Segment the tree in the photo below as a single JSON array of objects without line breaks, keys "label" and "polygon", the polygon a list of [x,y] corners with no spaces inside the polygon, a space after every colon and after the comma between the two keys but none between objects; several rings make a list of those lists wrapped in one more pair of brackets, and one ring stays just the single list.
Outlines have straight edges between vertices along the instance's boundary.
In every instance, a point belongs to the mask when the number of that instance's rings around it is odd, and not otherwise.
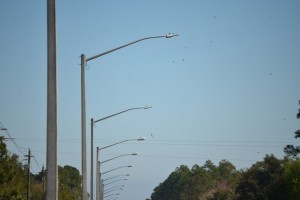
[{"label": "tree", "polygon": [[[298,146],[296,147],[292,145],[288,145],[284,148],[284,152],[290,157],[296,158],[297,156],[300,152],[300,147]],[[296,139],[300,137],[300,130],[298,130],[295,132],[295,136],[294,136]],[[300,110],[299,108],[297,115],[296,116],[299,120],[300,118]],[[299,101],[299,106],[300,104],[300,99]]]},{"label": "tree", "polygon": [[186,188],[187,179],[188,180],[190,175],[190,171],[188,167],[184,165],[182,165],[169,175],[169,176],[164,182],[159,184],[154,190],[154,191],[151,196],[151,200],[181,200],[180,193],[181,195],[182,191]]},{"label": "tree", "polygon": [[290,161],[286,163],[284,173],[284,179],[286,184],[288,197],[289,200],[296,200],[300,199],[300,159],[296,159],[298,160],[290,160]]},{"label": "tree", "polygon": [[210,170],[214,179],[212,184],[203,192],[200,197],[201,200],[232,200],[236,198],[235,191],[236,185],[239,177],[239,173],[236,169],[234,165],[228,161],[224,160],[219,161],[219,166],[215,166],[211,163],[207,162],[205,166]]},{"label": "tree", "polygon": [[190,170],[186,165],[182,165],[169,175],[169,176],[164,182],[159,184],[154,190],[151,196],[151,200],[209,200],[207,199],[216,200],[225,200],[230,199],[232,200],[235,195],[235,188],[238,178],[239,172],[237,172],[234,166],[229,162],[223,159],[219,164],[219,166],[214,165],[209,159],[202,167],[195,165]]},{"label": "tree", "polygon": [[59,166],[58,168],[59,186],[59,194],[58,192],[59,199],[63,199],[66,200],[71,199],[69,200],[77,199],[80,197],[81,185],[81,177],[78,169],[74,167],[67,165],[63,167]]},{"label": "tree", "polygon": [[20,163],[18,159],[18,155],[14,154],[10,155],[6,148],[6,144],[4,143],[4,139],[1,135],[0,138],[0,198],[5,199],[19,199],[25,196],[26,188],[26,172],[24,166]]},{"label": "tree", "polygon": [[283,200],[287,199],[287,191],[283,176],[284,172],[284,164],[289,160],[280,160],[273,156],[275,155],[266,155],[263,161],[257,162],[249,169],[241,173],[241,175],[236,191],[239,195],[238,200],[263,200],[267,199],[278,200]]}]

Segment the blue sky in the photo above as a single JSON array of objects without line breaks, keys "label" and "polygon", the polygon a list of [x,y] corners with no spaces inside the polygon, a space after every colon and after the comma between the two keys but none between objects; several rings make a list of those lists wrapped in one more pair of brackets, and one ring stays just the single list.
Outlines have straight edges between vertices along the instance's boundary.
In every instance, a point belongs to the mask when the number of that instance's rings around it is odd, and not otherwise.
[{"label": "blue sky", "polygon": [[[102,147],[121,140],[143,136],[149,139],[143,142],[130,142],[104,150],[100,157],[104,160],[125,153],[140,152],[139,157],[125,157],[103,164],[102,169],[104,171],[123,165],[132,164],[133,168],[120,170],[111,175],[130,173],[129,180],[125,182],[126,187],[119,199],[147,199],[157,185],[164,180],[177,167],[183,164],[191,166],[195,164],[202,165],[208,158],[216,164],[223,159],[227,159],[239,169],[247,167],[271,153],[279,158],[283,158],[283,147],[287,144],[300,144],[293,137],[293,132],[299,128],[299,122],[296,118],[300,96],[299,91],[300,57],[300,2],[296,0],[251,0],[230,0],[226,1],[216,0],[172,0],[84,1],[80,0],[66,1],[57,1],[58,91],[58,127],[58,165],[71,165],[81,169],[80,66],[80,55],[84,54],[89,57],[144,37],[177,33],[181,35],[175,38],[146,40],[89,62],[86,73],[87,129],[89,143],[90,118],[98,119],[129,108],[148,105],[154,108],[147,110],[135,110],[98,123],[95,129],[95,146]],[[21,1],[12,1],[2,0],[0,4],[0,95],[0,120],[26,155],[26,149],[31,149],[38,164],[33,163],[32,168],[33,172],[38,172],[40,167],[46,163],[46,121],[47,46],[46,1],[33,0]],[[21,154],[12,143],[8,141],[9,151]],[[90,154],[90,147],[88,142],[88,154]]]}]

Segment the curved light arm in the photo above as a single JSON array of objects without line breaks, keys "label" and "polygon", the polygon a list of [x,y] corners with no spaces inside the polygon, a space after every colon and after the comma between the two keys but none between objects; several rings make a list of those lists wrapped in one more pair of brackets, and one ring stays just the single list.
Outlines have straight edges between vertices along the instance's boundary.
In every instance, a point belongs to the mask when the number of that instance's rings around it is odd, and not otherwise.
[{"label": "curved light arm", "polygon": [[102,56],[115,51],[128,46],[142,41],[145,40],[159,38],[170,38],[176,36],[178,36],[178,34],[173,34],[169,33],[169,34],[163,36],[159,36],[147,37],[134,41],[116,48],[110,50],[96,55],[86,59],[86,63],[87,62],[94,59]]},{"label": "curved light arm", "polygon": [[120,179],[110,182],[106,184],[104,184],[104,186],[109,185],[116,182],[121,181],[125,180],[124,181],[129,179],[125,178],[125,179]]},{"label": "curved light arm", "polygon": [[132,108],[119,112],[108,116],[94,121],[94,124],[98,122],[112,117],[123,113],[126,112],[133,110],[140,109],[148,109],[153,107],[150,106],[146,106],[144,107],[140,107]]},{"label": "curved light arm", "polygon": [[145,137],[141,137],[137,139],[129,139],[118,142],[101,148],[98,148],[98,151],[101,150],[114,146],[118,144],[130,141],[142,141],[147,139]]},{"label": "curved light arm", "polygon": [[134,166],[130,165],[127,165],[129,166],[121,166],[108,171],[101,173],[102,175],[107,173],[121,168],[124,168],[129,167],[127,168],[132,167]]},{"label": "curved light arm", "polygon": [[106,194],[112,192],[116,190],[123,190],[123,188],[116,188],[111,190],[110,190],[103,193],[104,194]]},{"label": "curved light arm", "polygon": [[119,158],[119,157],[128,156],[133,155],[131,156],[138,155],[137,151],[136,153],[128,154],[120,155],[107,160],[100,162],[100,164],[113,160]]},{"label": "curved light arm", "polygon": [[105,179],[104,178],[103,182],[111,179],[123,176],[130,176],[130,174],[125,174],[123,175],[119,175]]},{"label": "curved light arm", "polygon": [[117,185],[119,186],[115,186],[108,189],[105,189],[105,191],[112,190],[118,188],[122,188],[126,186],[124,185]]},{"label": "curved light arm", "polygon": [[104,198],[115,195],[119,195],[119,193],[115,193],[117,194],[112,194],[102,197]]}]

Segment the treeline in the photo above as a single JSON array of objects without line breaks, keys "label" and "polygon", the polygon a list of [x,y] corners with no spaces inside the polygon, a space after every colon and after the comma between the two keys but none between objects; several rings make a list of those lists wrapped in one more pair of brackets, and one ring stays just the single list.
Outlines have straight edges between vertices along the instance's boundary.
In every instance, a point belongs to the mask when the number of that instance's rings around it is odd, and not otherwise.
[{"label": "treeline", "polygon": [[[4,142],[4,137],[0,136],[0,200],[4,200],[15,199],[21,200],[26,199],[27,195],[28,177],[28,166],[21,163],[18,155],[12,154],[8,151]],[[58,184],[59,188],[58,193],[58,198],[60,199],[69,200],[80,199],[81,193],[81,177],[78,169],[74,167],[66,165],[65,167],[58,166],[58,176],[59,180]],[[45,200],[46,196],[45,187],[46,171],[42,171],[37,174],[30,174],[29,195],[29,199],[36,200]]]},{"label": "treeline", "polygon": [[183,165],[179,167],[173,172],[172,172],[166,180],[158,185],[154,190],[151,196],[151,200],[300,200],[300,159],[292,160],[287,157],[283,159],[278,159],[272,155],[266,155],[263,161],[256,162],[249,169],[241,170],[237,170],[233,164],[223,159],[218,165],[214,165],[209,159],[203,166],[194,165],[190,170],[187,166]]}]

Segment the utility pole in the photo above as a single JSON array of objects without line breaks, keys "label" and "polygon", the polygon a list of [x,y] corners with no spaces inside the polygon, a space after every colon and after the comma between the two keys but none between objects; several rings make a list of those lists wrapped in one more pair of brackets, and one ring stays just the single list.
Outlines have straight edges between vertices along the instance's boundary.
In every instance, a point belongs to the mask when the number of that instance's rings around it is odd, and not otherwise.
[{"label": "utility pole", "polygon": [[45,191],[45,177],[44,166],[43,164],[42,171],[42,179],[43,185],[42,185],[44,193]]},{"label": "utility pole", "polygon": [[27,157],[28,165],[28,170],[27,174],[28,172],[27,179],[27,200],[31,199],[30,198],[30,161],[32,156],[31,156],[31,152],[29,148],[28,153],[29,154],[24,156]]}]

